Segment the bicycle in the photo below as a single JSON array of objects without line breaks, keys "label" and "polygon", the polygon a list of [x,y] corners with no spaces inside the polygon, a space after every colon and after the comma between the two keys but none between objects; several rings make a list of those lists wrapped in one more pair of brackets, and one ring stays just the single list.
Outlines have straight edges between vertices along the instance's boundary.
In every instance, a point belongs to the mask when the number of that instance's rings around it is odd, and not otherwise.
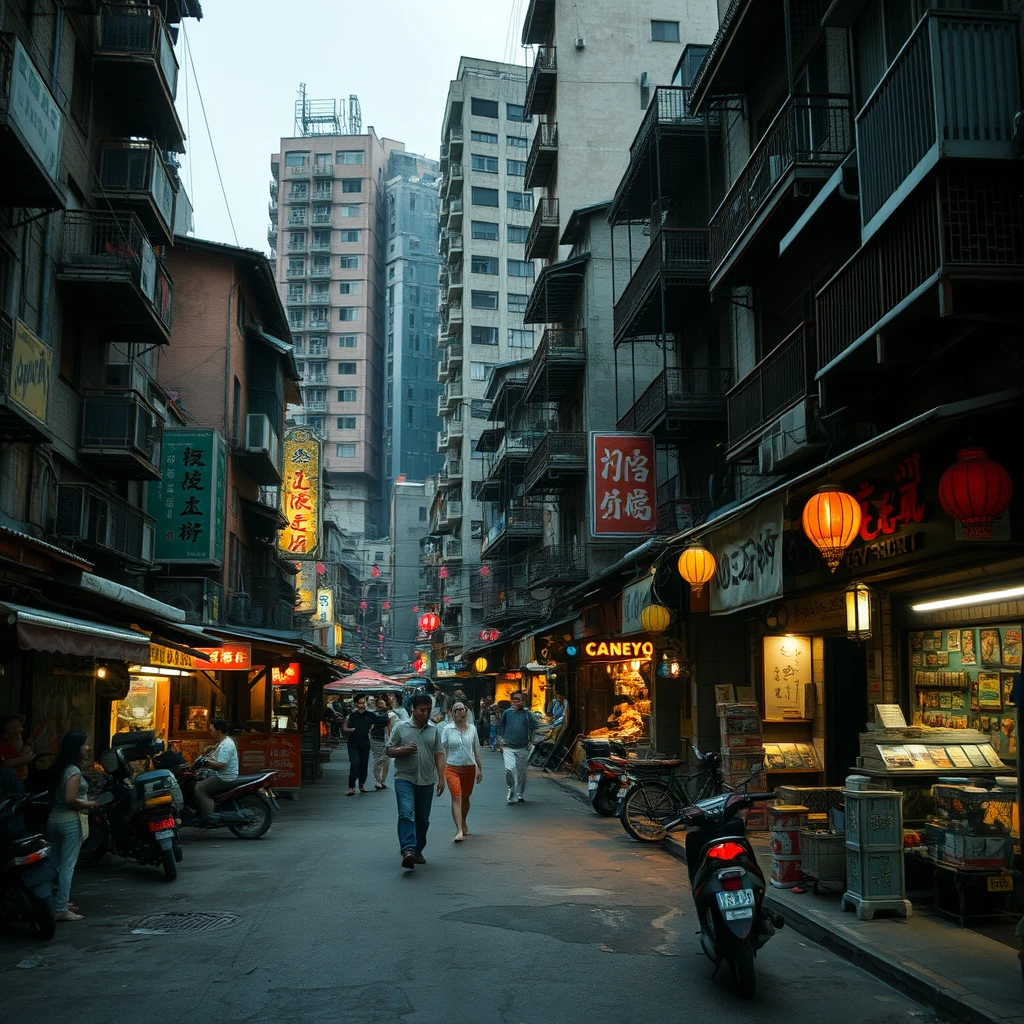
[{"label": "bicycle", "polygon": [[631,765],[627,765],[620,785],[619,818],[625,830],[633,839],[643,842],[659,842],[669,833],[665,823],[677,821],[683,809],[707,798],[735,790],[725,782],[719,752],[702,753],[694,747],[694,751],[700,766],[696,774],[682,777],[671,770],[683,762],[660,762],[658,776],[648,778],[648,772],[638,771]]}]

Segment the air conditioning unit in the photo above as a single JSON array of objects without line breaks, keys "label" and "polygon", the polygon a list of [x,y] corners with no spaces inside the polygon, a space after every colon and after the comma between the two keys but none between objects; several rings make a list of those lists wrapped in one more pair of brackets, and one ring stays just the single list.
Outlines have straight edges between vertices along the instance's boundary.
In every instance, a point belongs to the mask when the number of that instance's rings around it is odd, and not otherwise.
[{"label": "air conditioning unit", "polygon": [[249,413],[246,418],[245,450],[254,453],[262,452],[267,455],[275,466],[279,466],[279,440],[266,415],[259,413]]},{"label": "air conditioning unit", "polygon": [[107,548],[113,547],[114,516],[111,503],[88,489],[85,485],[61,484],[58,488],[54,536],[85,542]]},{"label": "air conditioning unit", "polygon": [[576,50],[580,51],[584,49],[586,44],[584,37],[576,37],[574,43]]},{"label": "air conditioning unit", "polygon": [[770,434],[761,439],[758,449],[758,470],[761,475],[768,475],[773,473],[775,468],[775,451],[774,436]]},{"label": "air conditioning unit", "polygon": [[133,362],[112,362],[107,365],[105,376],[105,385],[109,387],[120,388],[136,391],[146,397],[148,392],[148,378],[146,372],[137,364]]}]

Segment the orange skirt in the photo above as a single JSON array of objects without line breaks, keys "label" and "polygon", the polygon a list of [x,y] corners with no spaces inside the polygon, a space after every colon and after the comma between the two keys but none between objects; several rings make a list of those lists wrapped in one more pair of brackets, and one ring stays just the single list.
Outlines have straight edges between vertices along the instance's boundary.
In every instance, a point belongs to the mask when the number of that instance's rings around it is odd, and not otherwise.
[{"label": "orange skirt", "polygon": [[477,770],[476,765],[460,766],[449,766],[445,768],[446,783],[453,798],[469,797],[472,793],[474,788]]}]

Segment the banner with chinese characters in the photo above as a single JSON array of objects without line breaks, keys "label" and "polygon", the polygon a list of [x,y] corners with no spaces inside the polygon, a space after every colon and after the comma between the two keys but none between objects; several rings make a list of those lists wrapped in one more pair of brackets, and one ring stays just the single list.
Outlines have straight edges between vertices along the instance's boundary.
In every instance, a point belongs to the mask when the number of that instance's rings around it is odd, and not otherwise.
[{"label": "banner with chinese characters", "polygon": [[312,615],[316,607],[316,563],[312,561],[296,562],[299,572],[295,579],[296,593],[294,611],[299,614],[307,614]]},{"label": "banner with chinese characters", "polygon": [[318,625],[328,625],[333,624],[334,618],[334,601],[333,590],[329,588],[321,588],[317,590],[316,609],[313,619],[314,623]]},{"label": "banner with chinese characters", "polygon": [[156,519],[155,560],[164,563],[223,564],[226,447],[218,431],[211,429],[168,429],[163,432],[160,481],[149,485],[148,512]]},{"label": "banner with chinese characters", "polygon": [[305,560],[314,558],[318,550],[320,529],[321,453],[322,443],[314,432],[304,427],[290,427],[285,432],[283,446],[283,482],[281,490],[281,510],[289,525],[279,533],[279,549],[293,559]]},{"label": "banner with chinese characters", "polygon": [[781,502],[773,502],[757,509],[713,532],[708,539],[708,547],[716,561],[716,574],[711,583],[710,611],[713,616],[759,605],[783,594],[783,573],[781,544],[783,525],[783,506]]},{"label": "banner with chinese characters", "polygon": [[617,432],[590,432],[590,503],[591,536],[604,538],[631,537],[650,533],[656,525],[656,508],[657,486],[655,467],[655,443],[652,435]]}]

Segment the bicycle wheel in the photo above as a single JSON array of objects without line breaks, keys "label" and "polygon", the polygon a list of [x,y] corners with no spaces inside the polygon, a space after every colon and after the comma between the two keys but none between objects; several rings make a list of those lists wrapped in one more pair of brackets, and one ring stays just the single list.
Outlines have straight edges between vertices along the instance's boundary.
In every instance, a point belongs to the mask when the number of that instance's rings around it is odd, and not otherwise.
[{"label": "bicycle wheel", "polygon": [[637,783],[627,792],[620,821],[629,835],[636,840],[643,842],[658,842],[667,835],[664,823],[678,816],[681,807],[673,788],[664,782],[653,780]]}]

